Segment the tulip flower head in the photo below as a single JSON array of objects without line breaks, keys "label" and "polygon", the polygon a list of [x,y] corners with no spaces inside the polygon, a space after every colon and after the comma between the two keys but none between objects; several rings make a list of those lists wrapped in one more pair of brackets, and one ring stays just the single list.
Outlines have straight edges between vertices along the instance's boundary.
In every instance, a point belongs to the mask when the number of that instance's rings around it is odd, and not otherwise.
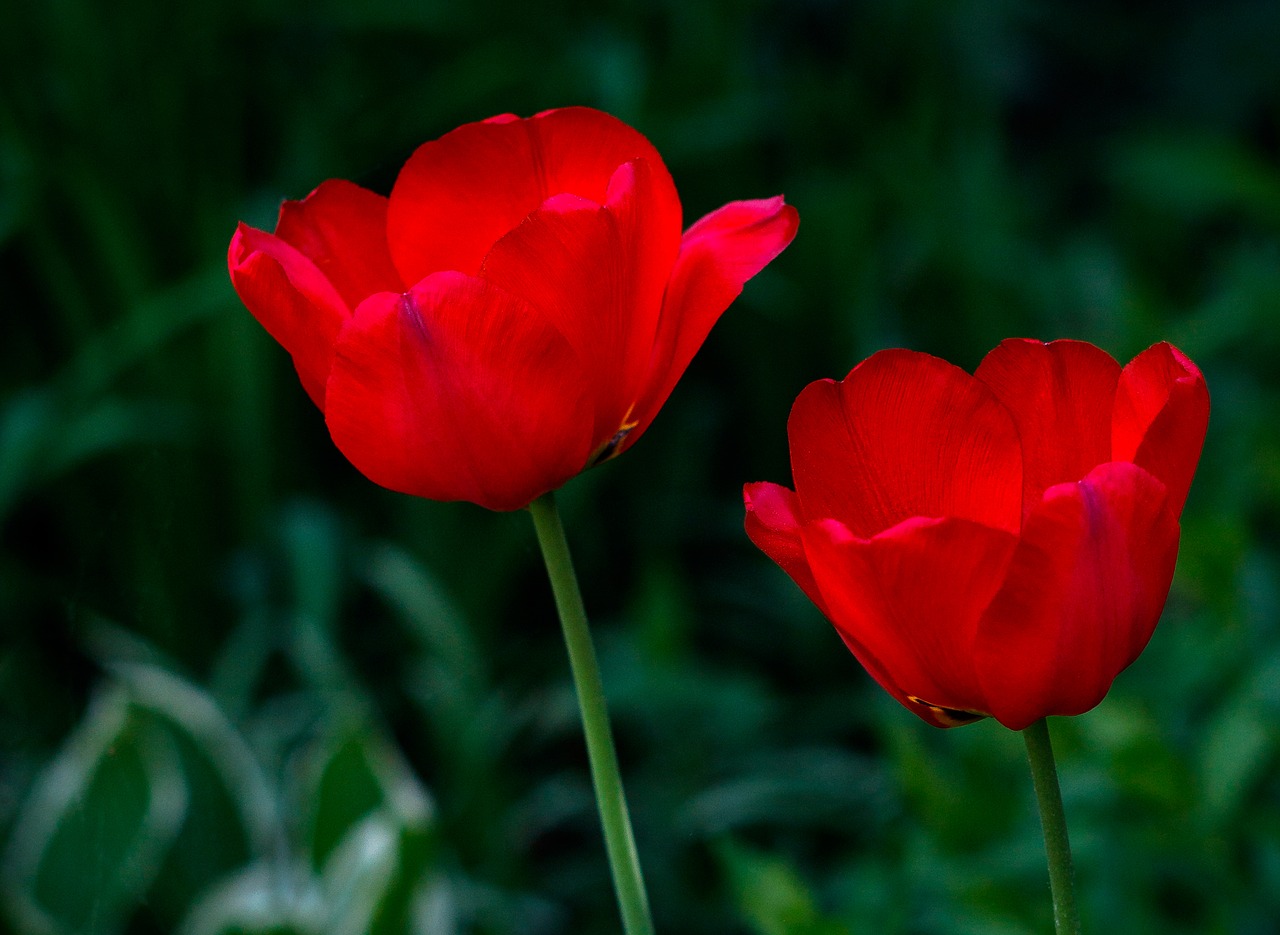
[{"label": "tulip flower head", "polygon": [[955,726],[989,716],[1017,731],[1048,715],[1075,715],[1097,706],[1118,674],[1136,659],[1151,637],[1170,588],[1179,540],[1179,519],[1201,451],[1209,413],[1208,389],[1197,366],[1170,344],[1156,344],[1122,368],[1109,354],[1085,342],[1015,340],[996,347],[972,375],[930,355],[904,350],[884,350],[856,366],[844,380],[813,382],[795,400],[788,426],[795,491],[768,482],[745,486],[746,529],[753,542],[781,566],[826,615],[861,664],[893,697],[932,725]]},{"label": "tulip flower head", "polygon": [[360,472],[395,491],[438,500],[467,500],[495,510],[519,509],[592,465],[627,450],[646,430],[717,319],[751,278],[788,245],[798,227],[797,213],[780,198],[733,202],[699,220],[682,234],[682,209],[674,184],[658,153],[642,135],[604,112],[570,107],[522,119],[507,114],[464,126],[420,147],[402,168],[389,198],[337,179],[323,183],[303,201],[284,203],[273,235],[241,224],[231,242],[228,261],[233,286],[254,316],[292,356],[304,389],[323,412],[334,443]]}]

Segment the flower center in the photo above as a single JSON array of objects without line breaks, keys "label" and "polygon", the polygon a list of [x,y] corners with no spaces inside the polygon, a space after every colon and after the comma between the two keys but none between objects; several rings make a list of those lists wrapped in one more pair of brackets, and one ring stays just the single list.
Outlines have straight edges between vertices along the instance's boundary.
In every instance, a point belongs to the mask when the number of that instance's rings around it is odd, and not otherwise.
[{"label": "flower center", "polygon": [[954,708],[933,704],[916,696],[908,695],[907,699],[911,702],[926,708],[945,726],[950,727],[961,726],[973,723],[991,715],[984,712]]},{"label": "flower center", "polygon": [[618,447],[627,436],[639,423],[634,421],[624,421],[608,442],[601,446],[593,456],[587,461],[587,468],[593,467],[613,457],[617,452]]}]

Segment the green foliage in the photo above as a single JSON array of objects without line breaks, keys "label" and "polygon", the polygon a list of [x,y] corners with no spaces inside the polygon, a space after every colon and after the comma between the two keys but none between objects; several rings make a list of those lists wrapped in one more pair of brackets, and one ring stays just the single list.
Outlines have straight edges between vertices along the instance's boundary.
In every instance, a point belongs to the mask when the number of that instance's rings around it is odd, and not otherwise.
[{"label": "green foliage", "polygon": [[753,930],[760,935],[848,935],[849,929],[835,921],[823,919],[816,907],[813,895],[784,860],[734,844],[728,843],[719,848],[733,898]]},{"label": "green foliage", "polygon": [[466,120],[580,102],[608,109],[645,132],[669,161],[690,221],[731,199],[785,193],[802,215],[799,237],[726,314],[646,439],[626,456],[572,482],[560,496],[596,632],[657,925],[666,933],[945,935],[1044,932],[1050,927],[1041,844],[1019,740],[991,723],[936,733],[881,696],[807,601],[741,534],[740,483],[788,477],[784,419],[798,390],[889,344],[909,344],[971,367],[1004,336],[1084,337],[1122,358],[1167,337],[1203,366],[1215,402],[1208,444],[1186,512],[1175,588],[1151,646],[1094,713],[1054,724],[1087,932],[1271,933],[1280,914],[1280,177],[1280,9],[1250,0],[1161,6],[968,0],[962,2],[478,3],[17,0],[0,10],[0,281],[7,320],[0,362],[0,930],[29,935],[342,933],[472,935],[617,932],[559,629],[526,516],[414,501],[374,488],[341,460],[282,352],[237,303],[221,259],[237,220],[270,227],[279,202],[336,175],[384,190],[412,148]]}]

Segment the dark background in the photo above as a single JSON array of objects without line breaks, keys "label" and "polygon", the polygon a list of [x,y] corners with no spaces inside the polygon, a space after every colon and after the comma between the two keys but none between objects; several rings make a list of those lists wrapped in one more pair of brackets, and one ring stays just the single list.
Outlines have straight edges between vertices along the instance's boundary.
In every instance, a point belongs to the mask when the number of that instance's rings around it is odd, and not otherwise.
[{"label": "dark background", "polygon": [[1020,739],[994,723],[936,732],[883,696],[790,582],[741,533],[741,483],[789,478],[784,418],[799,389],[891,344],[931,351],[970,369],[1004,336],[1087,338],[1124,360],[1158,339],[1172,340],[1203,367],[1215,404],[1204,457],[1186,509],[1177,579],[1152,645],[1093,713],[1054,723],[1087,932],[1275,933],[1280,917],[1280,431],[1280,4],[781,0],[450,4],[13,0],[0,13],[0,758],[0,930],[18,933],[604,933],[618,931],[557,622],[527,516],[410,500],[367,483],[339,456],[283,353],[240,305],[226,278],[225,249],[238,219],[270,229],[279,203],[339,176],[385,191],[415,146],[469,120],[574,103],[605,108],[647,134],[667,160],[691,221],[729,200],[784,193],[802,215],[798,238],[725,315],[646,439],[624,457],[570,483],[560,496],[596,633],[657,924],[665,935],[1013,935],[1050,929],[1042,849]]}]

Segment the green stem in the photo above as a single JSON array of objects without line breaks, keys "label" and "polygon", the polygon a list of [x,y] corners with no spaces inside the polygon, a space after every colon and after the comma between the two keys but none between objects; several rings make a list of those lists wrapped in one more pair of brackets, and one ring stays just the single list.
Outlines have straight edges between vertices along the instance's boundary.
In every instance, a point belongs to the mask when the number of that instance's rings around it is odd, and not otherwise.
[{"label": "green stem", "polygon": [[1058,935],[1080,935],[1081,928],[1074,892],[1072,859],[1064,811],[1047,721],[1043,718],[1022,731],[1027,750],[1035,792],[1039,808],[1045,843],[1054,911],[1055,931]]},{"label": "green stem", "polygon": [[553,494],[549,492],[529,505],[552,586],[575,684],[588,752],[589,762],[613,880],[626,935],[654,935],[652,922],[611,732],[601,678],[583,604],[566,539]]}]

